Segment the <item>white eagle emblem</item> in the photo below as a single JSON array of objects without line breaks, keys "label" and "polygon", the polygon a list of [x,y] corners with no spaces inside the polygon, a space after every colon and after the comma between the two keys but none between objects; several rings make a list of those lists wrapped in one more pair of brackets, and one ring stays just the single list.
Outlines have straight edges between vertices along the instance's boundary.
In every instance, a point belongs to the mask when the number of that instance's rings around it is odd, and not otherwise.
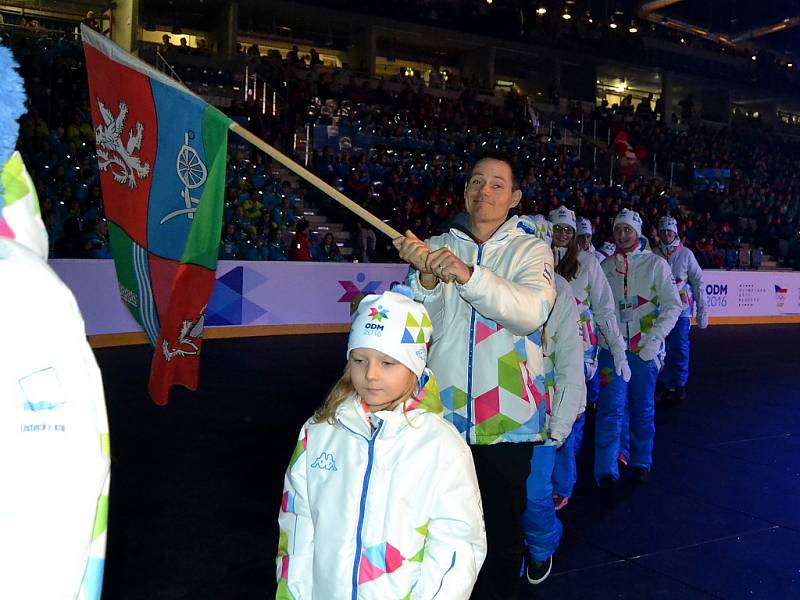
[{"label": "white eagle emblem", "polygon": [[119,113],[117,117],[97,98],[98,108],[105,124],[97,127],[95,131],[99,168],[104,171],[111,167],[111,172],[116,182],[128,185],[132,191],[137,185],[137,177],[143,179],[147,177],[150,171],[150,165],[146,162],[142,163],[140,158],[133,154],[141,148],[144,127],[141,122],[137,122],[134,128],[129,130],[126,145],[122,141],[128,109],[126,102],[119,102]]},{"label": "white eagle emblem", "polygon": [[176,357],[198,355],[200,352],[200,348],[195,342],[202,336],[204,325],[204,319],[207,304],[201,309],[199,317],[196,321],[188,320],[183,320],[177,341],[179,346],[171,351],[167,338],[162,341],[162,351],[167,362],[169,362]]}]

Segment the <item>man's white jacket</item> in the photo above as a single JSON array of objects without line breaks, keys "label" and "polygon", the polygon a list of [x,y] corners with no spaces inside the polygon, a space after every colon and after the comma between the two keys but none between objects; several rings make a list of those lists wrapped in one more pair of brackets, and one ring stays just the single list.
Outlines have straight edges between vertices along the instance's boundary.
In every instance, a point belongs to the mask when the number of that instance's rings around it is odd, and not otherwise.
[{"label": "man's white jacket", "polygon": [[109,437],[101,375],[85,336],[84,324],[73,294],[39,256],[14,241],[0,238],[0,458],[0,598],[19,600],[97,600],[102,587],[108,504],[109,466]]},{"label": "man's white jacket", "polygon": [[467,284],[439,283],[430,291],[421,286],[418,273],[412,268],[407,279],[418,301],[423,302],[431,318],[433,329],[428,365],[439,381],[446,418],[461,432],[468,443],[482,445],[504,442],[529,442],[547,439],[546,390],[540,327],[544,324],[555,300],[553,256],[548,244],[517,226],[520,218],[512,217],[481,245],[466,232],[455,228],[444,234],[425,240],[432,251],[446,246],[474,271]]},{"label": "man's white jacket", "polygon": [[277,560],[278,600],[367,600],[410,599],[467,600],[486,555],[486,540],[478,485],[470,450],[454,428],[441,417],[441,406],[434,378],[426,370],[421,393],[403,409],[376,412],[369,418],[355,396],[345,401],[336,412],[336,425],[310,420],[303,426],[285,478],[283,498],[279,515],[280,539]]}]

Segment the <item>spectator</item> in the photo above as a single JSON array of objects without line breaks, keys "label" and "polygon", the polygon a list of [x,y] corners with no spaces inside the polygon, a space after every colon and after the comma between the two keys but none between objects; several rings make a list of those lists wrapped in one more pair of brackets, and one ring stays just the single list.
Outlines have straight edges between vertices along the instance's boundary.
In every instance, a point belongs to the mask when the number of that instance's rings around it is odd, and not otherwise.
[{"label": "spectator", "polygon": [[372,262],[373,257],[376,249],[376,237],[375,233],[369,225],[362,224],[362,221],[357,221],[355,225],[356,229],[351,239],[352,241],[354,259],[360,262]]},{"label": "spectator", "polygon": [[305,219],[301,218],[296,225],[296,231],[292,239],[289,254],[289,260],[296,261],[314,261],[310,251],[309,232],[309,222]]},{"label": "spectator", "polygon": [[108,259],[112,258],[109,242],[108,233],[108,227],[105,219],[98,219],[93,224],[91,232],[86,237],[86,249],[88,258],[103,259]]},{"label": "spectator", "polygon": [[317,246],[317,261],[322,262],[341,262],[342,260],[341,253],[332,233],[328,232],[324,237],[322,243]]},{"label": "spectator", "polygon": [[275,228],[269,231],[267,247],[267,260],[274,261],[287,261],[288,257],[285,248],[281,242],[279,234]]},{"label": "spectator", "polygon": [[220,247],[218,257],[221,260],[236,260],[242,257],[242,254],[237,235],[236,227],[234,223],[229,223],[225,225],[222,239],[220,243]]}]

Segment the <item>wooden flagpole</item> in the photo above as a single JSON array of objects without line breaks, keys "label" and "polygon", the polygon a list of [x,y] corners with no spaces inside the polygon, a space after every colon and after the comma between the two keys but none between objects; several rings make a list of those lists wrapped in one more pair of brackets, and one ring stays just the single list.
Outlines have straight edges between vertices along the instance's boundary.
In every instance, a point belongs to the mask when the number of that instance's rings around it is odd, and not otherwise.
[{"label": "wooden flagpole", "polygon": [[230,125],[230,130],[237,134],[304,179],[331,197],[346,208],[366,221],[381,232],[394,239],[403,235],[399,232],[325,182],[302,166],[235,122]]}]

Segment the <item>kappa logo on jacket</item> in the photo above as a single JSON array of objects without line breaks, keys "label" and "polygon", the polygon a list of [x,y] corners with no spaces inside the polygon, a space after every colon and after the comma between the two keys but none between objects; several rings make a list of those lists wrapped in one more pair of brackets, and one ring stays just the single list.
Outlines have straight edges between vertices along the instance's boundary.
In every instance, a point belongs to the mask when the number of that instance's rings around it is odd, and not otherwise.
[{"label": "kappa logo on jacket", "polygon": [[314,461],[311,465],[311,468],[315,468],[323,470],[333,471],[337,471],[334,456],[333,454],[329,454],[323,451]]}]

